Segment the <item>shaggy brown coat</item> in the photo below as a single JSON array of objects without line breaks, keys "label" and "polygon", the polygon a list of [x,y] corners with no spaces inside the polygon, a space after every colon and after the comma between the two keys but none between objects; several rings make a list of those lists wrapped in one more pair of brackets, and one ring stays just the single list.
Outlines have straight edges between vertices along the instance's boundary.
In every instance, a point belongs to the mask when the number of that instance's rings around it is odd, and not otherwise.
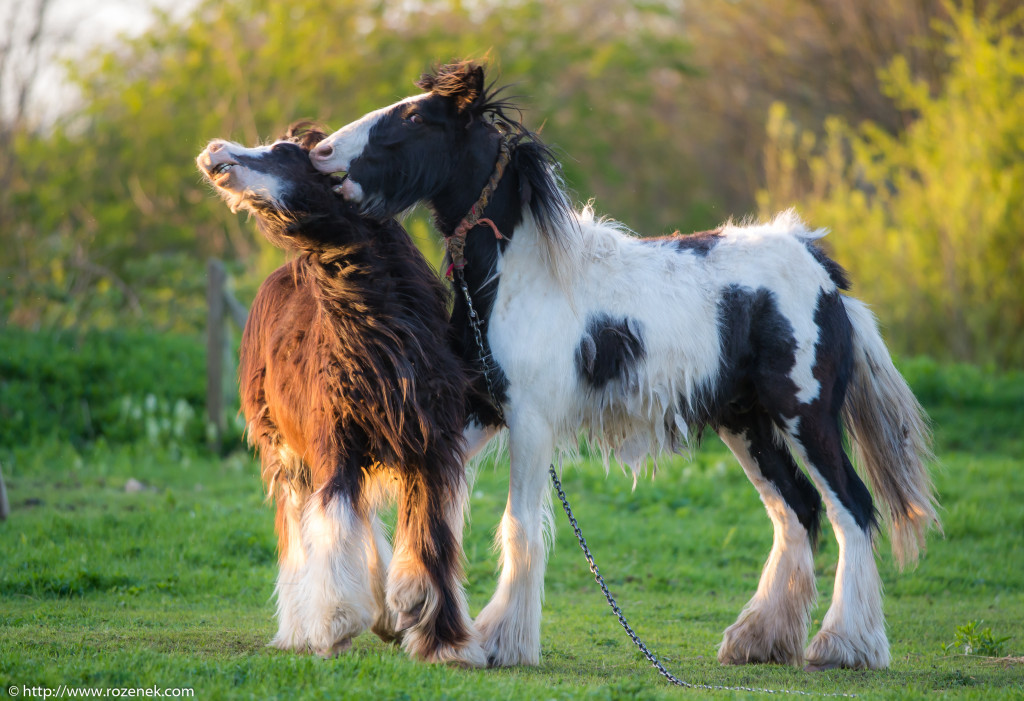
[{"label": "shaggy brown coat", "polygon": [[[437,594],[436,608],[421,613],[431,619],[422,629],[423,648],[416,653],[428,659],[439,646],[458,647],[470,637],[465,618],[459,614],[460,595],[451,584],[461,582],[461,537],[446,521],[455,509],[461,522],[461,496],[465,491],[462,433],[466,420],[467,375],[449,344],[447,292],[404,230],[395,220],[380,222],[362,218],[329,189],[336,181],[309,168],[283,202],[246,201],[246,205],[271,243],[300,252],[297,258],[274,272],[259,289],[243,334],[239,372],[242,410],[248,423],[249,440],[258,450],[269,496],[277,498],[277,532],[282,563],[298,534],[291,532],[281,489],[313,499],[346,498],[361,517],[379,501],[378,486],[388,483],[399,496],[395,541],[415,554]],[[306,150],[324,135],[308,131],[298,141]]]}]

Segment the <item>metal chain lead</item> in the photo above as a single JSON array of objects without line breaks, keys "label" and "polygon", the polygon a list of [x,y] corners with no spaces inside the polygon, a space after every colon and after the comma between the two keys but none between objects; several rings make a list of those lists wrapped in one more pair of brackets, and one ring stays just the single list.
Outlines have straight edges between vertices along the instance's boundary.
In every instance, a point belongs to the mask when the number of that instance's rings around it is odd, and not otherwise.
[{"label": "metal chain lead", "polygon": [[457,267],[454,272],[467,305],[469,320],[480,355],[480,360],[483,367],[483,373],[490,399],[499,419],[504,423],[503,411],[492,382],[492,374],[489,353],[481,332],[481,321],[474,307],[462,270]]},{"label": "metal chain lead", "polygon": [[777,690],[738,686],[728,686],[686,682],[670,673],[639,637],[629,624],[601,575],[567,499],[553,464],[549,468],[549,473],[562,505],[590,568],[612,611],[635,645],[649,662],[666,679],[674,685],[691,689],[740,691],[770,694],[785,694],[816,697],[833,697],[856,698],[856,694],[836,693],[829,694],[783,689]]},{"label": "metal chain lead", "polygon": [[[857,694],[835,693],[819,693],[784,689],[776,690],[751,687],[715,685],[687,682],[670,673],[639,637],[629,624],[601,575],[571,508],[553,464],[549,468],[549,473],[568,519],[590,568],[608,603],[619,622],[635,645],[649,662],[670,683],[683,688],[719,691],[741,691],[768,694],[783,694],[813,697],[832,697],[857,698]],[[455,268],[455,276],[467,304],[469,320],[479,352],[484,376],[491,401],[500,418],[504,422],[503,412],[492,383],[489,353],[482,334],[480,319],[474,307],[462,270]]]}]

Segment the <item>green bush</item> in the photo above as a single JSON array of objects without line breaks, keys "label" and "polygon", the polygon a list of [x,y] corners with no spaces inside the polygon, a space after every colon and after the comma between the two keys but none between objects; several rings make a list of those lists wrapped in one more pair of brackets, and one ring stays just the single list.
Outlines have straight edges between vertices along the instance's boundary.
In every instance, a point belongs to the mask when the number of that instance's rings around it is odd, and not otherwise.
[{"label": "green bush", "polygon": [[26,445],[52,438],[77,444],[103,440],[110,442],[145,441],[164,444],[202,444],[205,439],[205,364],[203,343],[196,337],[150,334],[140,332],[34,333],[9,327],[0,330],[0,449]]},{"label": "green bush", "polygon": [[879,74],[883,89],[908,114],[908,127],[894,136],[871,122],[855,126],[835,117],[827,121],[822,141],[793,124],[784,106],[776,105],[769,119],[766,158],[767,188],[758,198],[764,213],[796,205],[813,226],[827,227],[836,232],[825,241],[853,275],[856,295],[873,304],[900,352],[1019,368],[1024,361],[1024,296],[1020,288],[1024,267],[1020,244],[1024,223],[1024,120],[1024,15],[1018,12],[1000,21],[991,16],[977,19],[965,10],[956,12],[945,30],[949,68],[937,93],[912,78],[906,59],[898,58]]}]

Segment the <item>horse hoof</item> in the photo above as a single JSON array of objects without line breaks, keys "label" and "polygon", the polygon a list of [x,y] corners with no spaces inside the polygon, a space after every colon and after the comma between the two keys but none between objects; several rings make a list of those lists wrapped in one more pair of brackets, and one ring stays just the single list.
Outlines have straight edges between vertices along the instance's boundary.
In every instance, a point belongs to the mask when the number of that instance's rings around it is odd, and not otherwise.
[{"label": "horse hoof", "polygon": [[840,664],[832,662],[820,663],[822,664],[810,663],[804,666],[804,671],[809,672],[819,672],[842,668]]},{"label": "horse hoof", "polygon": [[419,622],[423,608],[423,604],[421,604],[408,611],[403,611],[399,613],[397,619],[396,632],[402,632],[414,626]]},{"label": "horse hoof", "polygon": [[330,648],[317,650],[317,655],[323,659],[334,659],[352,647],[352,638],[345,638],[345,639],[335,642]]}]

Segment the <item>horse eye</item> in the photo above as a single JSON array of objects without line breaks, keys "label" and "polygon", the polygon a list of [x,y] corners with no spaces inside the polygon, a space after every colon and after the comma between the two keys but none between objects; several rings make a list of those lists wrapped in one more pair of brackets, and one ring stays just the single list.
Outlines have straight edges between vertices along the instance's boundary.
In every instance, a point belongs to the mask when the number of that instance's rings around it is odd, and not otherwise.
[{"label": "horse eye", "polygon": [[413,113],[407,117],[408,121],[414,124],[420,124],[424,121],[422,116],[418,113]]}]

